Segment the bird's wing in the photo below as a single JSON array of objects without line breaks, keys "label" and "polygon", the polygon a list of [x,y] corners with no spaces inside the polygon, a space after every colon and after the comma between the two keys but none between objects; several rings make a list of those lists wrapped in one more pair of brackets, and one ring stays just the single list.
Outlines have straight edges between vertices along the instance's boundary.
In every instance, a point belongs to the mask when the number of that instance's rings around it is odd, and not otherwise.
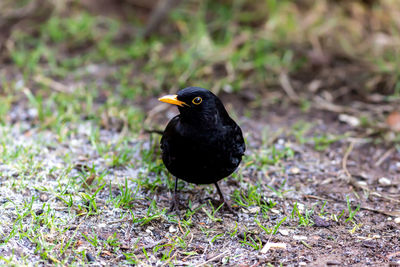
[{"label": "bird's wing", "polygon": [[173,137],[175,130],[176,132],[176,126],[179,121],[179,115],[176,116],[170,120],[163,133],[162,137],[160,141],[161,148],[163,151],[167,149],[168,149],[168,140],[172,135]]},{"label": "bird's wing", "polygon": [[232,155],[240,157],[244,155],[246,148],[241,129],[232,119],[230,125],[231,130],[227,132],[229,132],[229,136],[231,136],[227,139],[231,142],[229,144],[232,148]]}]

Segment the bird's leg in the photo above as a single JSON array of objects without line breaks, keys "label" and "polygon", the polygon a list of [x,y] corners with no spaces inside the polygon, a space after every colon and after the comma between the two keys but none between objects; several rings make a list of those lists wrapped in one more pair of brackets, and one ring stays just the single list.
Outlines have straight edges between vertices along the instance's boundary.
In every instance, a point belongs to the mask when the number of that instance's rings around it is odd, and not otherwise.
[{"label": "bird's leg", "polygon": [[175,210],[176,211],[178,212],[179,208],[179,204],[178,191],[177,186],[178,188],[178,179],[176,176],[175,183],[174,194],[172,199],[172,203],[170,208],[170,212]]},{"label": "bird's leg", "polygon": [[220,196],[220,202],[225,204],[228,209],[231,213],[235,214],[235,213],[230,205],[225,199],[222,192],[219,187],[218,183],[216,182],[214,183]]}]

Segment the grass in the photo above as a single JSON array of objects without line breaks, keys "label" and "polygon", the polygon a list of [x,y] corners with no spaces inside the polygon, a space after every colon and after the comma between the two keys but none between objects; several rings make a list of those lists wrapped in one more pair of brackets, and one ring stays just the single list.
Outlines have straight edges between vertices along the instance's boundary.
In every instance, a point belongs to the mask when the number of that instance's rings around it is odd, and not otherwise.
[{"label": "grass", "polygon": [[[87,265],[94,259],[108,264],[116,260],[123,264],[151,265],[158,261],[168,265],[179,264],[181,259],[202,261],[202,254],[225,243],[245,254],[259,251],[265,243],[265,236],[279,237],[279,229],[311,229],[317,205],[303,206],[291,200],[296,192],[286,171],[288,164],[301,159],[292,144],[312,147],[317,153],[329,150],[346,136],[314,131],[315,123],[300,121],[287,131],[266,131],[260,147],[249,146],[249,153],[244,160],[245,171],[240,169],[234,180],[239,184],[229,196],[242,220],[225,218],[220,207],[215,207],[209,202],[198,204],[207,188],[180,183],[182,202],[188,205],[182,218],[167,212],[170,195],[166,193],[174,187],[160,159],[159,136],[142,136],[143,123],[148,109],[154,106],[152,99],[164,92],[192,85],[202,86],[217,92],[244,94],[251,92],[256,94],[249,107],[262,109],[271,104],[284,103],[286,97],[282,93],[274,96],[273,91],[281,91],[278,82],[281,72],[295,77],[313,64],[305,52],[318,41],[324,49],[351,59],[356,63],[367,61],[374,77],[388,75],[388,82],[382,85],[395,100],[400,93],[397,47],[378,47],[370,41],[363,50],[358,48],[365,34],[356,17],[346,15],[359,8],[364,15],[366,8],[345,4],[341,7],[322,1],[309,4],[306,14],[293,1],[268,0],[263,2],[235,1],[230,4],[208,1],[203,2],[189,1],[172,12],[170,26],[177,28],[168,36],[155,35],[148,39],[122,37],[123,21],[93,14],[86,11],[57,14],[33,29],[33,33],[19,28],[12,32],[9,51],[10,66],[1,72],[0,109],[1,132],[0,139],[0,222],[0,247],[5,253],[0,258],[0,263],[12,265],[42,264]],[[323,203],[318,215],[352,228],[349,235],[362,230],[357,222],[360,206],[354,207],[347,197],[346,207],[339,210],[328,202]],[[387,0],[371,10],[370,19],[377,22],[386,10],[388,18],[396,18]],[[386,19],[381,27],[387,27],[391,38],[399,40],[395,19]],[[300,108],[307,112],[313,104],[307,94],[300,91]],[[250,109],[243,111],[251,116],[257,112]],[[235,255],[222,260],[235,262]],[[255,170],[251,176],[248,169]]]}]

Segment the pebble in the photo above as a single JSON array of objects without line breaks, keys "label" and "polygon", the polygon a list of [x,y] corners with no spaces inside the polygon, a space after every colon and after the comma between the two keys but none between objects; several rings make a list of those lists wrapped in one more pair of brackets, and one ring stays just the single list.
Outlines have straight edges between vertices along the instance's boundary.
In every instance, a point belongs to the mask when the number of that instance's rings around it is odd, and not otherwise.
[{"label": "pebble", "polygon": [[107,224],[105,223],[100,223],[99,225],[98,223],[98,228],[106,228],[107,226]]},{"label": "pebble", "polygon": [[40,196],[40,201],[45,202],[47,202],[48,198],[48,195],[44,193],[43,192]]},{"label": "pebble", "polygon": [[391,185],[391,180],[385,177],[383,177],[379,179],[379,183],[384,186],[388,186]]},{"label": "pebble", "polygon": [[394,219],[394,222],[398,224],[400,224],[400,217],[398,217]]},{"label": "pebble", "polygon": [[285,229],[279,229],[279,233],[284,236],[285,236],[289,235],[289,231]]},{"label": "pebble", "polygon": [[297,207],[299,211],[304,211],[305,209],[305,208],[304,204],[300,203],[297,203]]},{"label": "pebble", "polygon": [[331,226],[331,222],[330,221],[325,219],[318,216],[314,216],[314,226],[319,227],[327,227]]},{"label": "pebble", "polygon": [[367,186],[368,185],[367,182],[363,181],[359,181],[356,183],[360,186]]},{"label": "pebble", "polygon": [[307,237],[305,236],[298,235],[294,235],[293,238],[295,240],[307,240]]},{"label": "pebble", "polygon": [[300,173],[300,169],[296,167],[294,167],[290,169],[290,171],[292,174],[296,174]]},{"label": "pebble", "polygon": [[251,213],[256,213],[260,212],[260,207],[259,206],[256,206],[248,208],[248,212]]},{"label": "pebble", "polygon": [[177,228],[173,225],[172,224],[169,228],[169,232],[172,233],[177,232]]},{"label": "pebble", "polygon": [[282,212],[276,209],[272,209],[274,208],[270,209],[271,212],[275,214],[279,214]]},{"label": "pebble", "polygon": [[89,262],[94,262],[95,260],[94,256],[88,252],[86,253],[86,257],[88,261]]},{"label": "pebble", "polygon": [[348,114],[340,114],[339,116],[339,120],[342,122],[344,122],[354,127],[355,127],[359,126],[361,122],[360,121],[357,117],[346,115]]}]

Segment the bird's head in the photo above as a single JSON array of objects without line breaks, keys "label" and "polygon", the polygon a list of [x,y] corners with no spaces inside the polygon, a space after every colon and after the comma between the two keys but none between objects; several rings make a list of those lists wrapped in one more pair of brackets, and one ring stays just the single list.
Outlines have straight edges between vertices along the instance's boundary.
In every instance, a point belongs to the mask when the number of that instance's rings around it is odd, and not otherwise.
[{"label": "bird's head", "polygon": [[209,121],[210,123],[225,119],[225,117],[230,118],[226,111],[221,101],[210,91],[203,88],[197,87],[189,87],[178,91],[177,95],[167,95],[160,98],[159,97],[159,101],[175,105],[177,105],[182,119],[189,122],[205,122]]}]

